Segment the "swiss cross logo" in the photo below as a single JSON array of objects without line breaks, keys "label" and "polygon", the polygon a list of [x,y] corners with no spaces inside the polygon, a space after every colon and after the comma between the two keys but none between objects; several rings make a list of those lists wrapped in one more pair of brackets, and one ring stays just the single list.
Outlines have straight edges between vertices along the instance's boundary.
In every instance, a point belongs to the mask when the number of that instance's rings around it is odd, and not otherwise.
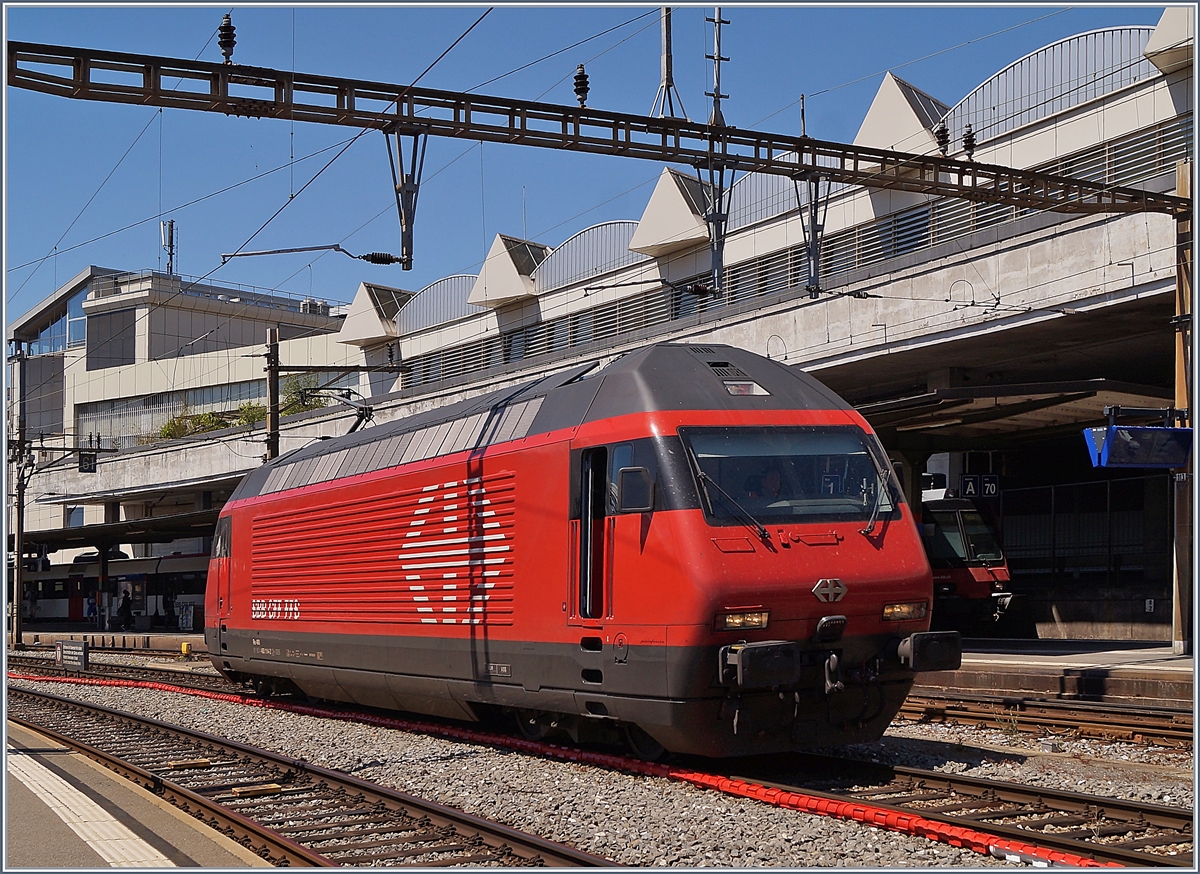
[{"label": "swiss cross logo", "polygon": [[838,602],[843,599],[848,590],[845,584],[840,579],[834,578],[829,579],[822,579],[813,587],[812,591],[819,601],[827,603],[830,602]]}]

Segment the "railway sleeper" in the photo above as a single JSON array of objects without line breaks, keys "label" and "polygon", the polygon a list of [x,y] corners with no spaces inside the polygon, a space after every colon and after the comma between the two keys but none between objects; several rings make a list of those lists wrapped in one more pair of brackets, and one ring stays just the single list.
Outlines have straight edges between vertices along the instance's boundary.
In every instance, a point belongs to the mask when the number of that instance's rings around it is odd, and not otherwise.
[{"label": "railway sleeper", "polygon": [[298,807],[289,812],[295,820],[309,820],[331,816],[359,816],[386,815],[393,812],[382,802],[369,803],[361,799],[347,797],[342,793],[333,792],[323,795],[315,795],[302,807]]},{"label": "railway sleeper", "polygon": [[1132,823],[1120,823],[1092,828],[1078,829],[1071,831],[1053,833],[1055,837],[1061,837],[1079,840],[1094,840],[1101,837],[1112,837],[1134,833],[1144,833],[1147,829],[1148,825],[1130,822]]},{"label": "railway sleeper", "polygon": [[[414,848],[414,852],[426,852],[439,851],[438,842],[453,841],[461,842],[470,835],[465,836],[457,833],[446,834],[440,832],[436,834],[400,835],[389,837],[379,837],[375,840],[369,841],[356,840],[353,844],[345,846],[347,849],[362,850],[384,848],[394,848],[401,844],[422,845]],[[338,847],[338,842],[346,839],[321,836],[305,840],[305,845],[320,851]],[[386,835],[393,834],[387,828],[375,830],[374,835]],[[362,838],[362,834],[348,836],[352,838]]]},{"label": "railway sleeper", "polygon": [[[453,844],[432,847],[427,846],[402,849],[394,849],[389,852],[368,853],[359,853],[360,845],[347,846],[340,852],[329,852],[336,848],[316,849],[330,859],[340,859],[346,862],[361,860],[374,862],[404,859],[428,855],[444,855],[461,853],[465,851],[478,849],[478,845],[464,841]],[[395,847],[395,843],[383,843],[380,848]],[[419,864],[423,867],[428,863],[423,861]]]},{"label": "railway sleeper", "polygon": [[[921,809],[932,813],[945,814],[954,813],[960,811],[978,809],[982,803],[986,803],[977,798],[976,799],[960,802],[955,804],[945,805]],[[1036,813],[1041,812],[1040,810],[1034,810],[1029,813]]]},{"label": "railway sleeper", "polygon": [[1047,827],[1063,827],[1079,825],[1094,821],[1095,818],[1076,815],[1065,815],[1061,816],[1045,817],[1041,819],[1021,821],[1016,823],[1019,827],[1034,830],[1041,830]]},{"label": "railway sleeper", "polygon": [[[292,830],[278,830],[282,834],[300,839],[307,844],[313,844],[330,841],[341,841],[379,834],[393,834],[412,831],[411,827],[401,823],[385,823],[362,823],[360,828],[333,831],[342,822],[330,823],[323,828],[311,827],[299,832]],[[388,843],[395,843],[397,839],[392,839]],[[401,840],[410,840],[408,836]]]},{"label": "railway sleeper", "polygon": [[[1018,805],[987,810],[979,810],[978,812],[961,814],[959,818],[982,822],[995,819],[1010,819],[1028,814],[1027,806]],[[979,804],[977,808],[985,805]]]},{"label": "railway sleeper", "polygon": [[[1178,844],[1192,844],[1192,838],[1190,834],[1177,834],[1158,835],[1140,838],[1128,841],[1116,842],[1108,845],[1126,849],[1135,849],[1166,846]],[[1192,854],[1188,853],[1186,857],[1190,858]]]},{"label": "railway sleeper", "polygon": [[[357,817],[352,813],[337,812],[325,815],[329,817],[335,816],[344,817],[335,823],[327,822],[311,822],[307,824],[272,827],[281,834],[290,836],[330,829],[335,826],[349,827],[354,826],[367,826],[393,822],[396,817],[385,814],[376,814]],[[294,821],[298,817],[288,816],[288,821]],[[304,817],[310,819],[315,817]]]}]

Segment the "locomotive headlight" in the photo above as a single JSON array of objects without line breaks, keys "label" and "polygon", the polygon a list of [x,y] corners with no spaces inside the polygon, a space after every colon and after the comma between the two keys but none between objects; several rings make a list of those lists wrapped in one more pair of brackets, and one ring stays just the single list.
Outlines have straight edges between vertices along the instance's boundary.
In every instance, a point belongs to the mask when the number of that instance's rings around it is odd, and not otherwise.
[{"label": "locomotive headlight", "polygon": [[718,631],[749,629],[759,629],[766,628],[768,624],[769,611],[752,611],[748,612],[741,612],[720,614],[716,615],[715,628]]},{"label": "locomotive headlight", "polygon": [[892,603],[884,604],[882,617],[884,621],[899,621],[924,619],[927,615],[929,604],[925,601],[912,602]]}]

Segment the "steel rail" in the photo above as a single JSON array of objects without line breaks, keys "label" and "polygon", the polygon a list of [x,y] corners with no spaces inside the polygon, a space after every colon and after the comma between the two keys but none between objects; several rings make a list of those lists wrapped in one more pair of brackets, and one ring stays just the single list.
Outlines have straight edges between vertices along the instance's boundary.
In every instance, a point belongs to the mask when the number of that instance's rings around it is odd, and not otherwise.
[{"label": "steel rail", "polygon": [[1141,708],[1091,704],[1007,697],[910,695],[900,710],[900,715],[915,722],[984,725],[1007,731],[1060,734],[1154,744],[1178,748],[1192,748],[1194,737],[1192,712],[1166,708]]},{"label": "steel rail", "polygon": [[78,671],[62,667],[49,660],[9,654],[6,661],[9,669],[37,673],[47,676],[71,676],[83,679],[125,679],[173,685],[185,689],[217,690],[234,694],[250,694],[248,689],[231,683],[221,675],[213,673],[173,670],[169,668],[146,665],[120,665],[90,660],[88,671]]},{"label": "steel rail", "polygon": [[[343,823],[310,823],[274,829],[217,802],[246,789],[240,800],[254,799],[262,777],[236,778],[221,774],[225,782],[215,788],[224,791],[214,800],[169,780],[165,775],[122,760],[120,754],[83,743],[22,713],[22,707],[49,706],[72,713],[72,724],[80,724],[84,716],[163,737],[177,738],[205,749],[209,758],[224,753],[285,775],[285,785],[267,784],[267,797],[286,798],[305,784],[342,792],[360,804],[359,810],[394,811],[452,841],[451,846],[431,849],[433,853],[467,852],[472,854],[456,860],[435,860],[434,865],[478,863],[512,858],[522,866],[575,867],[623,867],[618,863],[433,802],[332,770],[199,731],[53,695],[9,687],[8,718],[83,753],[189,812],[200,810],[216,819],[221,828],[277,865],[298,864],[313,866],[353,865],[359,857],[367,866],[374,859],[418,856],[424,837],[411,841],[417,848],[403,848],[388,855],[390,841],[366,840],[359,847],[349,843],[319,850],[306,847],[304,842],[319,843],[333,839],[321,834]],[[370,855],[332,860],[330,856],[355,850],[380,851]],[[347,811],[338,809],[332,816],[345,819]],[[400,829],[388,823],[382,830],[391,833]],[[279,832],[295,832],[296,840]],[[377,838],[364,830],[360,837]],[[485,852],[472,852],[476,845]]]},{"label": "steel rail", "polygon": [[[1134,846],[1192,842],[1193,810],[957,775],[897,766],[886,766],[825,756],[797,754],[789,758],[807,770],[837,774],[844,780],[859,776],[882,783],[869,789],[818,790],[805,786],[741,775],[733,778],[752,781],[767,787],[836,800],[856,799],[882,809],[919,815],[928,819],[1094,859],[1139,867],[1193,867],[1193,852],[1171,855],[1143,852]],[[1081,833],[1108,837],[1157,829],[1168,834],[1128,839],[1129,847],[1086,839]],[[1019,818],[1034,817],[1032,824],[1073,828],[1071,832],[1058,833],[990,820]],[[769,766],[778,774],[779,760]]]},{"label": "steel rail", "polygon": [[[80,742],[51,728],[23,718],[9,707],[7,719],[47,737],[70,749],[74,750],[145,789],[246,847],[275,866],[332,867],[334,863],[298,844],[199,794],[165,780],[152,772],[127,762],[98,748]],[[8,689],[10,705],[15,695],[23,694],[16,690]]]},{"label": "steel rail", "polygon": [[654,118],[587,108],[245,66],[16,41],[8,42],[8,85],[69,98],[187,109],[250,117],[266,117],[404,133],[566,150],[800,178],[818,175],[832,181],[1039,210],[1079,213],[1159,212],[1175,216],[1190,214],[1191,199],[1050,174],[935,156],[892,151],[663,117]]}]

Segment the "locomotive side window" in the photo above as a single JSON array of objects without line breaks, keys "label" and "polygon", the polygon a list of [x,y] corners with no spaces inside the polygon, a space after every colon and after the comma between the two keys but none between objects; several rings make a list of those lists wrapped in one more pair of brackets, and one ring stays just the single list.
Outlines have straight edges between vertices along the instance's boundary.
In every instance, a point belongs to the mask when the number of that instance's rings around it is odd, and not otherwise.
[{"label": "locomotive side window", "polygon": [[859,427],[813,427],[680,428],[681,433],[697,471],[704,474],[700,483],[709,521],[715,524],[741,524],[747,511],[763,522],[835,521],[868,520],[878,504],[879,518],[888,518],[902,499],[882,453]]},{"label": "locomotive side window", "polygon": [[230,555],[230,549],[231,521],[229,516],[219,518],[215,530],[212,543],[212,558],[228,558]]},{"label": "locomotive side window", "polygon": [[607,515],[615,515],[618,511],[618,479],[619,471],[623,468],[633,466],[634,451],[632,443],[623,443],[612,447],[608,473],[607,504],[606,511]]},{"label": "locomotive side window", "polygon": [[608,489],[608,450],[604,447],[585,450],[580,456],[581,472],[581,505],[578,592],[579,616],[586,618],[597,618],[603,616],[604,563],[605,557],[604,530]]}]

